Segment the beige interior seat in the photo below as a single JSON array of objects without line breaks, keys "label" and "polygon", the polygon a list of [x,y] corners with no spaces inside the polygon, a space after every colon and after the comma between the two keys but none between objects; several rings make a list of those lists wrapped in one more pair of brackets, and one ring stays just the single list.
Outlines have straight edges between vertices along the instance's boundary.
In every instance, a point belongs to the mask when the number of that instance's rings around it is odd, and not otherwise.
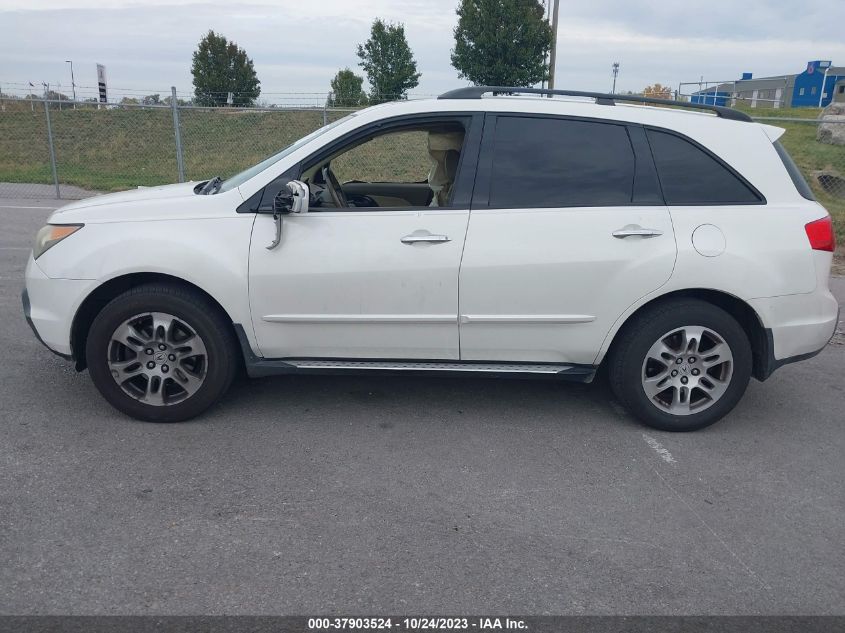
[{"label": "beige interior seat", "polygon": [[433,197],[429,206],[435,207],[447,205],[457,172],[464,135],[463,132],[433,132],[428,132],[428,151],[431,158],[431,166],[428,176],[428,183],[433,192]]}]

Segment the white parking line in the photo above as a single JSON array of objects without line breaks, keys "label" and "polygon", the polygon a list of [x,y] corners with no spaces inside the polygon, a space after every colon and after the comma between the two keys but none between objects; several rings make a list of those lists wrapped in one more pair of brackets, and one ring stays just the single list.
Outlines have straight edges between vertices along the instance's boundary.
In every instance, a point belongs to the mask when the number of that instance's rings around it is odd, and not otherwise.
[{"label": "white parking line", "polygon": [[677,461],[668,450],[664,447],[654,438],[644,432],[643,437],[646,443],[667,463],[677,463]]},{"label": "white parking line", "polygon": [[771,592],[772,588],[759,576],[750,567],[728,544],[711,525],[707,523],[691,503],[674,488],[670,485],[666,478],[662,476],[657,469],[651,468],[653,472],[691,513],[713,536],[733,558],[737,560],[739,563],[751,577],[755,579],[764,590]]},{"label": "white parking line", "polygon": [[0,209],[36,209],[51,210],[59,207],[47,206],[34,206],[0,205]]}]

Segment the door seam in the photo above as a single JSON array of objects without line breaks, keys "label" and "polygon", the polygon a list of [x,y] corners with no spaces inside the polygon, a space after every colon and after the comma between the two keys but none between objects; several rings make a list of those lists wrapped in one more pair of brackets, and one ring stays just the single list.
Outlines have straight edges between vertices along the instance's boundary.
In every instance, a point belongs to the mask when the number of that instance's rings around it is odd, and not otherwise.
[{"label": "door seam", "polygon": [[482,118],[481,132],[478,140],[476,160],[475,161],[475,172],[473,175],[473,184],[469,198],[469,204],[465,229],[457,273],[457,303],[456,318],[458,330],[458,360],[462,360],[461,328],[461,275],[466,245],[468,238],[468,233],[471,223],[471,219],[473,207],[473,199],[480,166],[479,161],[484,138],[485,129],[488,117],[488,113],[483,113]]}]

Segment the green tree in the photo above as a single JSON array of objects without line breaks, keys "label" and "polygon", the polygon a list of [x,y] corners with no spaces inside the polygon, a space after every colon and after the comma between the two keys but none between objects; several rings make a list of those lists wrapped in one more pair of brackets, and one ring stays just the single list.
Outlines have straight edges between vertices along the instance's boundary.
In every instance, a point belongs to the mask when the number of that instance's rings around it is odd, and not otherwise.
[{"label": "green tree", "polygon": [[228,41],[226,37],[210,31],[201,39],[192,58],[192,71],[196,105],[219,106],[226,105],[228,93],[233,92],[233,105],[252,105],[260,94],[260,82],[257,77],[252,61],[243,49],[238,47],[236,43]]},{"label": "green tree", "polygon": [[493,85],[526,87],[548,78],[548,68],[545,58],[551,47],[553,35],[551,27],[544,17],[545,7],[539,0],[461,0],[457,9],[458,23],[454,30],[455,46],[451,54],[452,65],[459,71],[459,76],[479,85]]},{"label": "green tree", "polygon": [[[193,100],[185,100],[177,98],[176,102],[177,106],[185,106],[194,105]],[[168,106],[172,105],[172,96],[169,95],[163,99],[162,99],[161,103]]]},{"label": "green tree", "polygon": [[330,106],[343,107],[355,107],[367,104],[367,99],[362,87],[364,81],[362,77],[356,75],[351,69],[347,68],[339,71],[330,83],[332,93],[329,100]]},{"label": "green tree", "polygon": [[[70,99],[69,95],[52,90],[48,90],[45,95],[48,100],[63,101],[69,101]],[[35,98],[41,98],[40,96]]]},{"label": "green tree", "polygon": [[407,91],[418,85],[420,76],[411,50],[406,39],[403,25],[387,23],[377,18],[372,24],[370,37],[364,45],[359,44],[357,53],[362,62],[358,62],[366,73],[370,88],[369,102],[374,104],[395,99],[407,99]]},{"label": "green tree", "polygon": [[[48,90],[45,95],[46,99],[50,101],[57,101],[60,103],[53,103],[49,105],[51,109],[57,108],[61,110],[63,107],[62,101],[70,101],[70,97],[63,93],[58,92],[53,90]],[[40,96],[35,98],[41,98]]]}]

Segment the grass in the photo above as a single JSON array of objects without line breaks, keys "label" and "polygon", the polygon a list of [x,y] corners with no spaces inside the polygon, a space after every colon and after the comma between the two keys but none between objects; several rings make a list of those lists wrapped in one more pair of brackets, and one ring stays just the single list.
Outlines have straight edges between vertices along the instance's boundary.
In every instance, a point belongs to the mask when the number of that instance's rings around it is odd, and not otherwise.
[{"label": "grass", "polygon": [[780,122],[776,125],[787,129],[781,141],[810,184],[818,200],[830,213],[833,219],[839,244],[845,243],[845,179],[839,191],[835,192],[826,191],[819,183],[816,173],[820,171],[836,171],[845,178],[845,147],[816,142],[816,125]]},{"label": "grass", "polygon": [[[831,214],[837,235],[837,242],[841,245],[845,245],[845,147],[817,142],[816,137],[818,126],[813,123],[763,120],[759,122],[782,128],[786,130],[780,140],[802,172],[813,190],[818,200]],[[746,106],[737,107],[753,117],[781,117],[806,119],[815,121],[821,112],[820,108],[750,108]],[[837,171],[843,178],[843,184],[839,192],[830,192],[821,187],[816,174],[821,171]]]},{"label": "grass", "polygon": [[[178,178],[172,113],[168,108],[92,110],[51,110],[52,129],[60,182],[98,191],[115,191],[142,185],[149,186],[176,182]],[[321,126],[324,120],[320,111],[289,111],[269,112],[218,110],[182,110],[180,126],[186,179],[198,179],[218,175],[231,175],[257,162]],[[13,182],[52,183],[44,110],[36,108],[35,112],[24,110],[0,112],[0,181]],[[330,120],[340,116],[330,112]]]},{"label": "grass", "polygon": [[[175,182],[178,178],[172,114],[169,108],[50,110],[60,182],[93,190],[110,191]],[[215,109],[180,110],[185,171],[187,179],[199,179],[215,175],[229,176],[255,163],[322,125],[322,111],[263,111]],[[0,181],[13,182],[52,183],[43,106],[32,111],[23,105],[0,113]],[[815,175],[821,170],[834,170],[845,176],[845,147],[819,143],[815,140],[817,127],[813,123],[762,121],[787,129],[781,140],[809,181],[820,201],[833,216],[840,244],[845,244],[845,191],[840,198],[823,189]],[[427,172],[427,161],[415,142],[407,144],[396,136],[393,141],[377,141],[352,151],[366,164],[361,173],[374,179],[406,176],[410,180],[422,180]],[[739,107],[753,116],[816,119],[820,111],[815,108],[781,109]],[[347,171],[343,162],[338,160],[338,172]],[[329,113],[330,121],[344,115]]]}]

